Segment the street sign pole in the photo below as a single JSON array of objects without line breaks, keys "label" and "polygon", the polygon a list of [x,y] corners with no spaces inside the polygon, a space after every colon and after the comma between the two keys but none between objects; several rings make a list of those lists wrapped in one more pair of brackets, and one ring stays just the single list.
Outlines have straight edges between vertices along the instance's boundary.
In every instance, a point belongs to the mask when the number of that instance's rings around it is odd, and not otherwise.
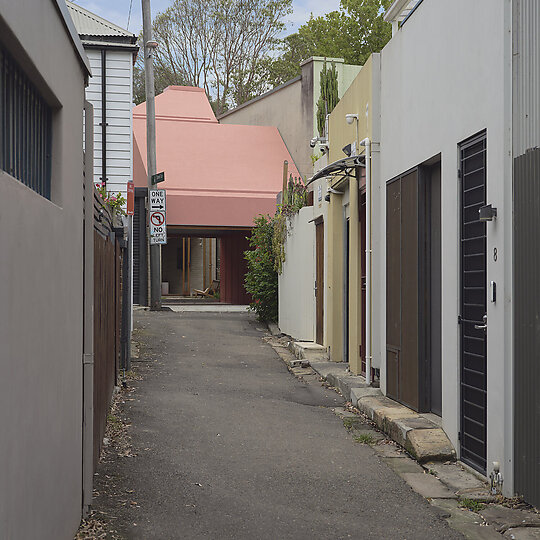
[{"label": "street sign pole", "polygon": [[[156,142],[155,119],[155,94],[153,64],[153,51],[155,44],[152,39],[152,26],[150,0],[142,0],[144,53],[145,75],[146,107],[147,141],[147,163],[148,185],[149,192],[153,188],[152,177],[156,172]],[[154,244],[150,243],[150,310],[161,310],[161,248],[160,244]]]}]

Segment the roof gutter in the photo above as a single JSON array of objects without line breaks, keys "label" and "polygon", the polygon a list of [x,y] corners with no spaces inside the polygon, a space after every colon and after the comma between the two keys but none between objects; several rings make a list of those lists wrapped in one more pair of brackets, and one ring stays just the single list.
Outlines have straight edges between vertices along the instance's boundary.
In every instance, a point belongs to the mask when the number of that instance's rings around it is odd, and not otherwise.
[{"label": "roof gutter", "polygon": [[396,0],[388,9],[384,16],[384,21],[393,23],[395,19],[397,19],[410,2],[410,0]]}]

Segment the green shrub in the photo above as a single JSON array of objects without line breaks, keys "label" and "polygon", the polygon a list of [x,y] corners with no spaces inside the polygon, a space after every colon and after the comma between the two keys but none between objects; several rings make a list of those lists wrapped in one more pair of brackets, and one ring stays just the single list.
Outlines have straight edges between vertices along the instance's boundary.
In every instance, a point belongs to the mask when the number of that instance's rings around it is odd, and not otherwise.
[{"label": "green shrub", "polygon": [[247,262],[248,270],[245,277],[245,290],[253,297],[249,308],[257,313],[259,321],[277,321],[278,311],[278,277],[275,266],[272,242],[274,232],[273,217],[261,215],[255,218],[255,223],[249,243],[251,249],[244,253]]}]

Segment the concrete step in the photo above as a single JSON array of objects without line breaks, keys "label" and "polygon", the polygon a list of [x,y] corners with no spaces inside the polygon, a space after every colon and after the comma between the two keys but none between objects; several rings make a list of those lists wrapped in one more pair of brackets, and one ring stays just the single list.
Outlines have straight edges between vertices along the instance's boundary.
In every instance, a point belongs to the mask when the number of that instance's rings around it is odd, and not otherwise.
[{"label": "concrete step", "polygon": [[378,428],[403,447],[419,462],[456,460],[456,452],[447,436],[441,427],[431,420],[416,412],[382,395],[379,389],[368,386],[363,377],[352,375],[348,370],[348,365],[329,362],[310,362],[312,368],[331,385],[339,389],[344,397],[376,424]]},{"label": "concrete step", "polygon": [[290,349],[295,355],[298,359],[302,359],[310,361],[327,361],[328,359],[327,349],[323,346],[313,342],[306,342],[294,341],[290,343]]}]

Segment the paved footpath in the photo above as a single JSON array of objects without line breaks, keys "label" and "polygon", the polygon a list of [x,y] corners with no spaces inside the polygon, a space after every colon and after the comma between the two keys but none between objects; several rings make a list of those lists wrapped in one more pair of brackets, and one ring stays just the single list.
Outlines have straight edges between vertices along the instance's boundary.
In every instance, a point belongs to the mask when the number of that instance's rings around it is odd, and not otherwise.
[{"label": "paved footpath", "polygon": [[134,457],[121,457],[103,462],[98,469],[96,509],[106,514],[122,537],[133,539],[376,539],[425,540],[461,538],[425,499],[413,492],[409,486],[375,454],[371,447],[355,442],[331,408],[342,405],[340,396],[318,383],[307,384],[292,376],[274,350],[261,339],[267,330],[250,314],[230,313],[186,313],[137,311],[135,339],[140,343],[140,357],[134,368],[140,379],[129,383],[134,387],[121,407],[121,414],[129,421]]}]

